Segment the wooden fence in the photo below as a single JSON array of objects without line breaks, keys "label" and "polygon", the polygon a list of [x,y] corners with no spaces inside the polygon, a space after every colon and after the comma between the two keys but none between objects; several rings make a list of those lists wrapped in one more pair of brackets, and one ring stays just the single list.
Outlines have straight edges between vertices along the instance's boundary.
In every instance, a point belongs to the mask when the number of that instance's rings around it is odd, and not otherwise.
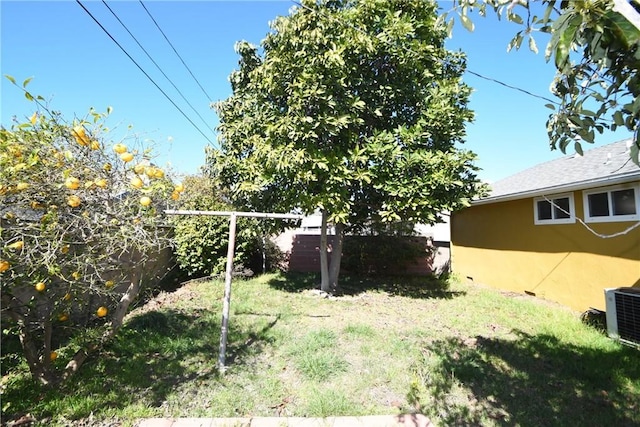
[{"label": "wooden fence", "polygon": [[[388,274],[400,274],[423,275],[436,274],[449,270],[449,261],[450,257],[449,242],[435,242],[425,237],[415,236],[405,237],[424,247],[424,255],[404,264],[399,268],[386,268],[384,272]],[[290,242],[281,242],[280,247],[287,255],[289,271],[304,272],[320,272],[320,234],[293,234]],[[332,246],[335,236],[327,236],[328,246]],[[345,246],[348,239],[357,237],[345,236]],[[376,266],[371,266],[372,272],[376,272]],[[341,269],[344,273],[344,263]]]}]

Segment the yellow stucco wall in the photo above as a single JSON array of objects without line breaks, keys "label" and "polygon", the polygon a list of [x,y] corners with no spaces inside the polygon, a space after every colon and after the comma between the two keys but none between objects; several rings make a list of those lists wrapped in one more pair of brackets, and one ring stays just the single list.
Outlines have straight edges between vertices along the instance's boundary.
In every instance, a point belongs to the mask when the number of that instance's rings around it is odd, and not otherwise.
[{"label": "yellow stucco wall", "polygon": [[[453,214],[451,219],[452,267],[454,273],[471,278],[476,282],[504,290],[532,293],[539,297],[555,301],[582,312],[590,307],[605,310],[604,288],[633,286],[640,287],[640,226],[625,235],[607,239],[598,238],[578,222],[574,224],[534,225],[533,198],[519,200],[473,206]],[[591,228],[601,234],[611,234],[628,229],[634,222],[611,222],[607,223],[587,223]],[[575,191],[574,196],[576,215],[583,219],[582,191]]]}]

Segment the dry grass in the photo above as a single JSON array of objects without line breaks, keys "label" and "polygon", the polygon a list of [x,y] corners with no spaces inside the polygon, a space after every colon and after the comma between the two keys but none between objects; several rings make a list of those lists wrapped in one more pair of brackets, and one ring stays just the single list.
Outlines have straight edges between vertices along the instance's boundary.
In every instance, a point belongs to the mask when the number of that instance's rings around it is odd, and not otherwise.
[{"label": "dry grass", "polygon": [[312,290],[318,279],[311,275],[267,275],[251,280],[234,282],[227,361],[230,369],[222,376],[216,368],[220,330],[222,282],[192,283],[173,293],[163,294],[132,314],[122,335],[101,355],[86,366],[74,383],[53,391],[41,390],[27,379],[23,364],[3,376],[3,420],[14,419],[28,412],[45,424],[68,425],[93,415],[93,420],[133,424],[137,418],[163,416],[186,417],[375,415],[422,411],[439,425],[640,425],[640,352],[608,340],[603,334],[580,323],[577,313],[532,297],[506,294],[475,286],[423,278],[343,279],[343,295],[325,299]]}]

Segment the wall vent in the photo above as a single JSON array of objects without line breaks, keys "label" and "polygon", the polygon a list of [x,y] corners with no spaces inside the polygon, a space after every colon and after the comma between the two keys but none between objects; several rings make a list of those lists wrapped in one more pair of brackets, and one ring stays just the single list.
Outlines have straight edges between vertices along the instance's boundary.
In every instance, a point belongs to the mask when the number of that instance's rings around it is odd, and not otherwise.
[{"label": "wall vent", "polygon": [[605,290],[606,312],[607,330],[610,337],[635,346],[640,346],[640,288],[609,288]]}]

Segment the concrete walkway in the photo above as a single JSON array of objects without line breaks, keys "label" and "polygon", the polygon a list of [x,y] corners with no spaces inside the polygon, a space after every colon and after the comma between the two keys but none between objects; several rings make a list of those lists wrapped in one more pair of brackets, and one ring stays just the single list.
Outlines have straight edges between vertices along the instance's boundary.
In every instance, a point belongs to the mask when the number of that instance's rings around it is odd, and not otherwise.
[{"label": "concrete walkway", "polygon": [[401,415],[346,417],[310,418],[300,417],[264,417],[242,418],[152,418],[141,420],[135,427],[435,427],[428,418],[420,414]]}]

